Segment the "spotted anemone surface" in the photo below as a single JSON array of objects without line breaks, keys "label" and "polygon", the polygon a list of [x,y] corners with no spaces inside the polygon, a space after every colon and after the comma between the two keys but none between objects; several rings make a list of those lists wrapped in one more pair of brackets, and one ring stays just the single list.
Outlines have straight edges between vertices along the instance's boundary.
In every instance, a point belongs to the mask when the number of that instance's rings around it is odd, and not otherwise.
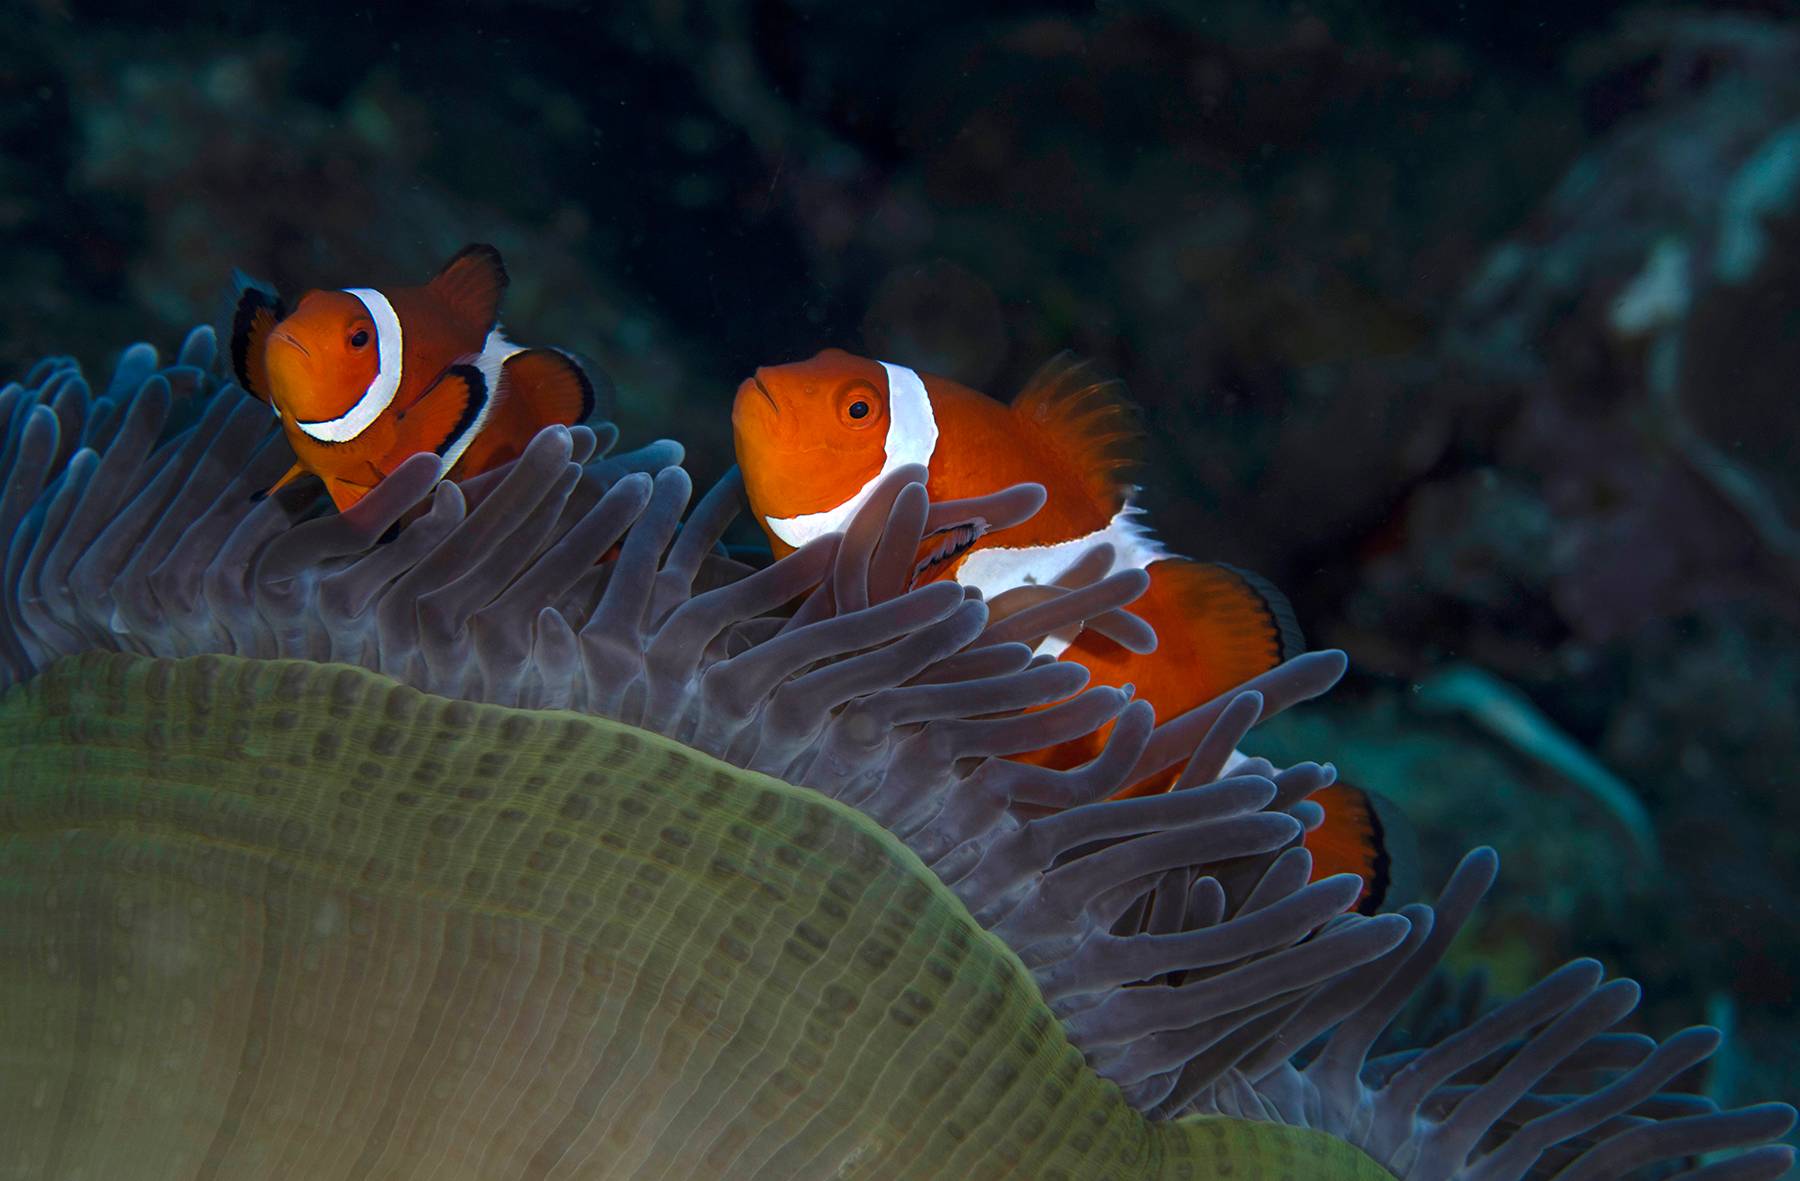
[{"label": "spotted anemone surface", "polygon": [[[1491,850],[1466,856],[1436,904],[1369,918],[1352,913],[1360,883],[1345,875],[1313,883],[1301,838],[1332,768],[1230,758],[1257,721],[1330,689],[1345,668],[1342,653],[1310,652],[1190,713],[1155,726],[1148,706],[1113,688],[1083,688],[1083,670],[1032,654],[1038,639],[1080,625],[1143,641],[1128,605],[1145,586],[1140,570],[1100,578],[1107,556],[1092,554],[1055,583],[987,601],[953,584],[909,585],[922,537],[955,526],[1005,527],[1037,511],[1043,491],[1027,485],[974,501],[930,504],[919,467],[892,472],[847,528],[761,570],[730,561],[717,543],[740,506],[740,485],[729,477],[689,507],[692,487],[674,443],[611,456],[612,429],[546,429],[514,464],[458,486],[436,482],[437,458],[415,456],[351,511],[336,514],[304,483],[257,499],[291,459],[265,407],[213,377],[215,338],[197,329],[166,368],[147,345],[126,350],[106,391],[95,397],[71,360],[49,359],[0,393],[0,535],[10,540],[0,592],[0,683],[19,695],[80,654],[116,651],[167,662],[210,654],[355,665],[440,698],[604,717],[837,802],[885,828],[1005,949],[1103,1088],[1154,1125],[1211,1116],[1325,1132],[1401,1178],[1670,1177],[1716,1180],[1779,1177],[1793,1156],[1778,1144],[1794,1113],[1779,1103],[1728,1111],[1664,1087],[1716,1048],[1716,1031],[1691,1028],[1660,1043],[1614,1028],[1637,1004],[1637,986],[1580,959],[1431,1047],[1375,1056],[1377,1041],[1434,968],[1497,872]],[[1030,766],[1007,757],[1074,738],[1116,722],[1098,758],[1066,772]],[[1186,758],[1187,767],[1169,795],[1118,801],[1114,791]]]}]

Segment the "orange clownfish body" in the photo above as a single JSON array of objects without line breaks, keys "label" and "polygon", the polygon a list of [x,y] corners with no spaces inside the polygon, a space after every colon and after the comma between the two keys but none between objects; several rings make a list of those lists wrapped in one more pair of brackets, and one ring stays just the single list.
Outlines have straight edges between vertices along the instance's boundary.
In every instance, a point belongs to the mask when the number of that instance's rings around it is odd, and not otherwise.
[{"label": "orange clownfish body", "polygon": [[[1093,383],[1077,365],[1052,361],[1010,405],[946,379],[831,349],[803,362],[761,368],[738,388],[733,410],[734,443],[752,510],[778,557],[845,524],[885,473],[908,463],[925,464],[932,501],[977,497],[1020,482],[1039,482],[1048,492],[1043,510],[1022,524],[974,536],[968,530],[928,539],[919,566],[918,581],[952,578],[991,597],[1022,585],[1050,582],[1095,543],[1111,543],[1115,569],[1144,568],[1150,587],[1129,609],[1154,627],[1159,643],[1153,653],[1139,654],[1092,630],[1040,648],[1087,667],[1091,685],[1132,685],[1163,722],[1205,703],[1298,653],[1301,641],[1292,611],[1274,587],[1245,571],[1170,555],[1140,522],[1119,472],[1130,460],[1120,450],[1138,437],[1129,411],[1106,383]],[[1340,784],[1314,796],[1327,812],[1325,824],[1307,835],[1317,877],[1348,871],[1364,876],[1366,908],[1385,892],[1387,861],[1373,805],[1364,793]],[[1024,757],[1059,769],[1080,765],[1100,752],[1106,731]],[[1126,789],[1125,796],[1164,791],[1179,777],[1177,767]]]},{"label": "orange clownfish body", "polygon": [[499,254],[492,246],[472,245],[461,251],[426,285],[381,291],[369,288],[308,291],[289,314],[272,291],[242,281],[232,325],[231,346],[235,376],[242,388],[273,407],[297,461],[270,492],[307,472],[319,476],[340,511],[355,503],[407,457],[435,451],[442,459],[440,478],[465,479],[515,458],[539,429],[555,424],[575,425],[593,410],[593,388],[577,363],[556,349],[520,349],[498,331],[498,305],[509,280]]}]

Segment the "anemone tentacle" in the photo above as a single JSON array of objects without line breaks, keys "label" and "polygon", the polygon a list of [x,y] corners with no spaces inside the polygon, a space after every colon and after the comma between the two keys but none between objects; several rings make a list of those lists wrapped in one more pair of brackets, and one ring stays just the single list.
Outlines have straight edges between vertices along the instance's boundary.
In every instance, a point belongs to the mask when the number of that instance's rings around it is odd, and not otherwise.
[{"label": "anemone tentacle", "polygon": [[[1080,1055],[1087,1119],[1149,1118],[1118,1142],[1142,1178],[1161,1176],[1240,1121],[1308,1129],[1358,1149],[1331,1165],[1355,1173],[1369,1161],[1411,1179],[1614,1176],[1641,1165],[1744,1145],[1751,1150],[1692,1173],[1697,1178],[1777,1177],[1792,1154],[1768,1144],[1793,1118],[1781,1104],[1721,1113],[1702,1100],[1659,1094],[1676,1073],[1711,1051],[1717,1035],[1690,1029],[1661,1044],[1609,1032],[1636,1003],[1635,988],[1580,960],[1432,1048],[1372,1058],[1382,1032],[1436,965],[1497,871],[1491,850],[1470,854],[1436,903],[1371,918],[1354,914],[1355,879],[1309,882],[1311,859],[1297,841],[1319,811],[1306,797],[1336,779],[1328,763],[1279,768],[1232,752],[1258,721],[1328,690],[1345,671],[1342,653],[1309,653],[1161,726],[1127,691],[1084,686],[1081,669],[1032,654],[1038,640],[1090,626],[1131,648],[1154,640],[1129,609],[1144,579],[1090,555],[1055,581],[987,601],[952,584],[911,585],[924,538],[971,521],[1002,528],[1041,508],[1043,490],[1026,484],[976,501],[931,504],[918,467],[884,477],[846,527],[758,571],[729,560],[718,545],[742,491],[731,475],[689,510],[693,487],[669,442],[614,456],[612,428],[548,428],[511,465],[458,485],[435,482],[435,457],[410,459],[346,513],[325,512],[304,482],[258,497],[289,463],[266,409],[212,378],[213,336],[197,329],[168,368],[147,345],[127,350],[105,392],[94,396],[71,361],[52,358],[0,393],[0,534],[10,539],[0,593],[0,684],[26,713],[57,685],[96,675],[96,651],[144,658],[122,677],[197,676],[185,659],[230,654],[243,684],[328,663],[351,664],[437,698],[526,711],[526,720],[569,710],[779,782],[902,845],[950,923],[990,938],[1030,994],[1018,1020],[1046,1023]],[[797,1175],[868,1130],[818,1128],[808,1152],[758,1139],[762,1176]],[[1111,725],[1105,746],[1089,764],[1061,772],[1009,759]],[[1168,796],[1113,801],[1121,788],[1187,759]],[[627,1090],[655,1058],[632,1052],[600,1092]],[[9,805],[0,842],[31,837]],[[1052,1113],[1019,1100],[1012,1118],[1044,1122]],[[483,754],[495,769],[511,765],[503,742]],[[499,714],[468,714],[499,735]],[[929,1102],[900,1118],[928,1121]]]}]

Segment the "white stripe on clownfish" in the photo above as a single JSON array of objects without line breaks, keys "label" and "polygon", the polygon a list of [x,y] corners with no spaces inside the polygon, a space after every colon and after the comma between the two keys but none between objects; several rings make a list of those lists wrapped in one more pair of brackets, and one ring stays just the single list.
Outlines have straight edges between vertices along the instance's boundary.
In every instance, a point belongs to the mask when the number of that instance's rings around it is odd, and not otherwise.
[{"label": "white stripe on clownfish", "polygon": [[908,367],[879,361],[887,375],[889,424],[884,441],[884,466],[853,495],[830,509],[789,518],[765,518],[768,529],[783,542],[796,548],[827,534],[841,532],[859,507],[868,500],[878,482],[894,470],[907,464],[928,465],[935,449],[939,433],[929,396],[918,374]]},{"label": "white stripe on clownfish", "polygon": [[442,455],[439,478],[443,479],[484,428],[496,404],[505,362],[523,349],[507,339],[497,324],[485,338],[482,352],[472,362],[481,373],[486,384],[483,400],[475,419],[463,433],[451,442]]},{"label": "white stripe on clownfish", "polygon": [[400,322],[389,300],[376,289],[342,289],[360,301],[376,326],[377,372],[362,396],[349,411],[335,419],[323,421],[295,421],[299,429],[312,438],[326,443],[341,443],[353,440],[377,420],[390,406],[400,387],[403,363],[403,337]]},{"label": "white stripe on clownfish", "polygon": [[[986,600],[1022,586],[1048,584],[1097,544],[1111,544],[1114,558],[1106,574],[1142,568],[1169,556],[1165,548],[1136,517],[1144,511],[1128,501],[1102,529],[1060,543],[1025,547],[988,546],[972,550],[954,572],[956,582],[979,589]],[[1058,657],[1074,639],[1053,635],[1040,642],[1035,652]]]}]

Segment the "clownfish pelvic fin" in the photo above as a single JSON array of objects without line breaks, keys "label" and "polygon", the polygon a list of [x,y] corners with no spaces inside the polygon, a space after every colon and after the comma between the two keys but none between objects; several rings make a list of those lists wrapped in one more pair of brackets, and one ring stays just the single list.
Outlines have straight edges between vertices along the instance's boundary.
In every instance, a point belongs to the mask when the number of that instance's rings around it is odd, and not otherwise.
[{"label": "clownfish pelvic fin", "polygon": [[301,477],[312,474],[304,465],[296,462],[276,481],[267,488],[252,495],[250,499],[254,503],[264,500]]}]

